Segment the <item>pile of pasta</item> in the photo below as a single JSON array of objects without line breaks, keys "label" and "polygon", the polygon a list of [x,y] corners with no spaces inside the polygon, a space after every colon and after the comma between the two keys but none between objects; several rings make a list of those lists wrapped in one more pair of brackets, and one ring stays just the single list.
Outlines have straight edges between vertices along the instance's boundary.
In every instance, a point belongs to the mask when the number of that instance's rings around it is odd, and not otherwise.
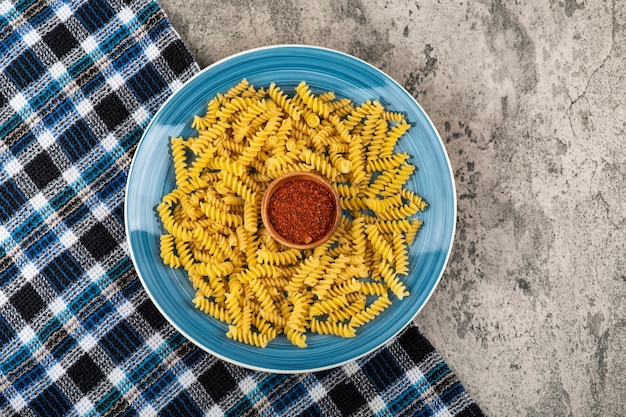
[{"label": "pile of pasta", "polygon": [[[194,116],[192,126],[198,133],[193,137],[172,137],[171,145],[176,187],[162,199],[157,209],[165,231],[160,238],[161,258],[171,268],[184,268],[196,292],[193,302],[198,309],[228,324],[227,336],[237,341],[262,347],[282,333],[297,347],[306,347],[309,332],[354,338],[358,327],[374,319],[396,299],[400,300],[410,294],[401,278],[409,273],[408,247],[413,241],[422,223],[415,215],[427,206],[422,197],[404,187],[415,169],[406,152],[395,153],[396,142],[411,128],[403,113],[388,111],[378,101],[367,101],[358,105],[348,98],[337,98],[333,92],[314,94],[306,82],[301,82],[291,96],[274,83],[259,89],[245,79],[223,94],[218,94],[208,102],[206,114]],[[313,171],[327,178],[339,193],[343,214],[337,230],[329,240],[314,249],[299,250],[282,246],[269,235],[260,218],[260,205],[264,191],[273,179],[292,171]]]}]

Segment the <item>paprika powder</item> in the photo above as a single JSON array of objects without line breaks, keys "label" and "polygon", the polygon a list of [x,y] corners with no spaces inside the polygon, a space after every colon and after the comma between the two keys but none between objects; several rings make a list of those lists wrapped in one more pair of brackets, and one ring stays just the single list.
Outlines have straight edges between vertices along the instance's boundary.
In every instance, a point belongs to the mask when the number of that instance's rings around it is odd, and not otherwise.
[{"label": "paprika powder", "polygon": [[269,220],[277,233],[287,241],[297,244],[307,244],[317,240],[324,236],[333,225],[336,211],[335,202],[332,194],[323,185],[309,179],[294,179],[277,188],[269,200],[267,212]]}]

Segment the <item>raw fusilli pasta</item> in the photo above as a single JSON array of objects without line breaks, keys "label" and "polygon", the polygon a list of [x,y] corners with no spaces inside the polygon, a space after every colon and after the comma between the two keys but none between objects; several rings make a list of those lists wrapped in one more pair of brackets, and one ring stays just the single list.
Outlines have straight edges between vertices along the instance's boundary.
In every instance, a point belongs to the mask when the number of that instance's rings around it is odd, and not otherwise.
[{"label": "raw fusilli pasta", "polygon": [[[292,96],[272,82],[267,88],[258,88],[243,80],[223,94],[218,94],[208,101],[205,114],[192,116],[191,126],[199,133],[194,138],[173,137],[170,142],[176,187],[162,199],[156,209],[164,229],[160,242],[160,255],[166,266],[185,269],[196,294],[192,301],[196,308],[228,325],[227,338],[263,348],[281,333],[297,347],[306,347],[309,332],[355,338],[358,327],[376,318],[395,300],[411,295],[400,278],[409,272],[409,245],[414,241],[422,223],[415,215],[426,208],[426,201],[405,187],[415,169],[407,152],[395,153],[395,145],[411,127],[403,113],[387,110],[376,100],[357,104],[348,98],[337,98],[332,90],[316,94],[305,81],[297,85]],[[293,171],[313,171],[327,178],[338,192],[344,214],[334,235],[327,241],[312,250],[300,250],[284,247],[272,238],[261,222],[260,207],[262,196],[269,183],[278,176]]]}]

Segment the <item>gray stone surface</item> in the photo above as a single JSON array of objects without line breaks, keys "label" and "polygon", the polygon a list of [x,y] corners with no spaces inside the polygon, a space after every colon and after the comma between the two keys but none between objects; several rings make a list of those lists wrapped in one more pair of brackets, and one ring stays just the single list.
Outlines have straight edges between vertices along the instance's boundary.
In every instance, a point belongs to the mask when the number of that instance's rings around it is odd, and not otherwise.
[{"label": "gray stone surface", "polygon": [[403,84],[425,109],[442,135],[454,169],[458,196],[458,230],[449,266],[433,297],[415,320],[489,416],[626,416],[626,203],[623,196],[626,185],[626,2],[619,0],[498,0],[336,1],[326,0],[260,1],[160,0],[175,27],[184,38],[202,66],[246,49],[270,44],[301,43],[334,48],[367,60]]}]

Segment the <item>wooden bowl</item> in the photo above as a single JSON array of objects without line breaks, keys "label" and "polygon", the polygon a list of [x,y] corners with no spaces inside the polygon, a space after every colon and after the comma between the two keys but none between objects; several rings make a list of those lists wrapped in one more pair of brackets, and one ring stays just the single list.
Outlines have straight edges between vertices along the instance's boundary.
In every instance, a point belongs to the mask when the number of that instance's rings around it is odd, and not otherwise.
[{"label": "wooden bowl", "polygon": [[[261,204],[261,213],[262,221],[266,229],[273,238],[278,242],[290,248],[303,249],[309,249],[318,246],[326,241],[333,235],[337,228],[341,217],[342,212],[338,194],[334,187],[323,177],[317,174],[309,172],[292,172],[283,175],[275,179],[267,188],[263,196]],[[310,180],[322,186],[330,195],[334,206],[332,214],[333,217],[330,226],[320,237],[308,243],[291,241],[279,234],[270,220],[270,201],[275,192],[288,183],[303,180]]]}]

